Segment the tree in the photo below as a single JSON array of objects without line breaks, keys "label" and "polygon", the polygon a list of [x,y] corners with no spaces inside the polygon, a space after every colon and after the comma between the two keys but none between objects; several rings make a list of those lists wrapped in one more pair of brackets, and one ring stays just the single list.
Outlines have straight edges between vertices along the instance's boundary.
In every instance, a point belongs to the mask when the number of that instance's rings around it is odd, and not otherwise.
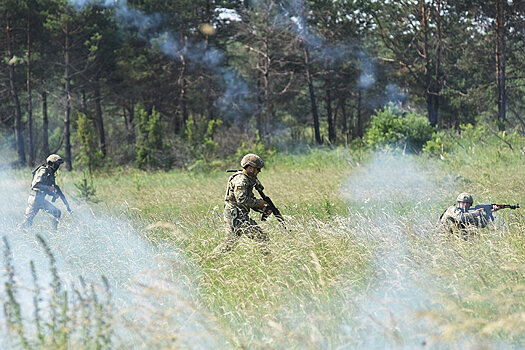
[{"label": "tree", "polygon": [[26,159],[25,154],[24,138],[22,132],[22,111],[20,103],[19,94],[17,83],[17,75],[15,69],[16,65],[19,63],[19,59],[16,55],[15,50],[21,48],[19,32],[20,28],[16,27],[23,11],[23,5],[16,1],[8,0],[1,3],[0,8],[0,12],[4,24],[6,39],[6,50],[7,58],[5,62],[7,64],[9,84],[9,90],[14,108],[15,119],[14,124],[15,142],[18,159],[18,163],[21,165],[25,164]]},{"label": "tree", "polygon": [[[54,44],[63,51],[64,111],[64,147],[66,168],[72,171],[71,136],[71,118],[73,93],[72,88],[72,80],[79,75],[87,70],[92,61],[91,58],[96,50],[91,50],[91,43],[88,39],[92,39],[90,29],[86,22],[87,15],[94,9],[90,6],[77,10],[66,0],[57,0],[49,10],[49,13],[44,26],[51,32],[54,40]],[[81,49],[87,44],[89,45],[87,53]]]},{"label": "tree", "polygon": [[440,95],[444,84],[444,77],[442,65],[443,49],[445,42],[444,28],[447,24],[444,14],[447,10],[447,0],[434,0],[430,1],[418,0],[417,2],[409,1],[403,1],[381,4],[377,3],[370,9],[383,44],[387,49],[386,54],[393,57],[381,57],[385,61],[398,64],[406,75],[412,79],[424,93],[429,121],[432,126],[437,125],[439,118]]}]

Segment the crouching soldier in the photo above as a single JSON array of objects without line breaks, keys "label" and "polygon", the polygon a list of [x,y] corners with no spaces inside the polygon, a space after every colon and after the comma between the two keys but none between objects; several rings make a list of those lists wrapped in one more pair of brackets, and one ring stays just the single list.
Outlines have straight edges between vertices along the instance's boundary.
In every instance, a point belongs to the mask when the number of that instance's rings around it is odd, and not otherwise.
[{"label": "crouching soldier", "polygon": [[[53,229],[57,229],[58,221],[61,216],[61,211],[50,202],[46,200],[46,195],[52,196],[54,200],[58,196],[64,197],[55,181],[55,173],[63,162],[63,159],[59,156],[55,154],[51,154],[46,160],[46,162],[33,171],[33,178],[31,186],[31,191],[28,200],[28,205],[25,212],[25,218],[21,226],[26,227],[31,226],[34,218],[39,210],[43,209],[52,215],[52,225]],[[70,212],[69,206],[65,201],[65,204]]]},{"label": "crouching soldier", "polygon": [[263,160],[258,156],[254,154],[247,154],[242,158],[241,163],[242,170],[235,173],[228,180],[225,198],[224,217],[228,230],[226,241],[214,250],[214,255],[222,254],[233,249],[238,242],[243,234],[259,243],[261,251],[265,255],[269,254],[268,244],[270,240],[268,236],[249,215],[250,211],[266,212],[268,210],[266,201],[254,197],[253,190],[258,181],[257,176],[264,166]]},{"label": "crouching soldier", "polygon": [[[475,234],[479,228],[483,228],[487,226],[489,220],[483,209],[477,209],[469,212],[469,208],[473,205],[473,196],[467,193],[460,193],[456,199],[457,204],[446,209],[441,216],[439,220],[442,225],[449,233],[466,240],[471,236]],[[501,208],[497,205],[493,205],[490,211],[495,212]]]}]

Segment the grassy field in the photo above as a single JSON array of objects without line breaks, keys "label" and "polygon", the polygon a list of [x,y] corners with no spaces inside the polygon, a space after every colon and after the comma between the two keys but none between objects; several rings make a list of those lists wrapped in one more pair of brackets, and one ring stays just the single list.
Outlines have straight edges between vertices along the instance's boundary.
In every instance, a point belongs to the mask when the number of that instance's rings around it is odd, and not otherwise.
[{"label": "grassy field", "polygon": [[[222,171],[199,174],[178,170],[167,172],[146,172],[135,170],[119,170],[94,178],[99,203],[89,205],[93,217],[105,216],[128,221],[149,245],[179,254],[179,262],[168,262],[172,273],[164,283],[182,283],[191,295],[183,298],[192,311],[180,311],[181,315],[199,314],[199,319],[173,317],[180,309],[168,303],[148,304],[148,317],[128,325],[142,335],[141,347],[170,348],[176,347],[225,348],[437,348],[523,348],[525,344],[525,216],[523,209],[501,211],[495,214],[497,221],[468,242],[444,236],[435,224],[445,207],[453,204],[458,192],[472,191],[476,203],[504,202],[523,203],[525,183],[525,141],[521,138],[511,139],[511,146],[497,138],[483,138],[483,143],[461,138],[462,146],[441,157],[397,155],[386,152],[358,154],[346,149],[314,150],[301,155],[278,154],[269,159],[260,177],[267,193],[284,214],[289,231],[284,230],[274,218],[260,225],[271,237],[271,256],[263,256],[254,241],[244,238],[233,252],[216,258],[210,253],[226,237],[222,221],[223,197],[228,174]],[[66,193],[74,193],[73,184],[79,175],[65,174],[62,179]],[[150,283],[141,283],[155,298],[168,297]],[[206,331],[198,330],[190,337],[186,331],[193,321],[204,325]],[[75,227],[80,219],[72,217],[64,218],[65,227]],[[123,230],[121,221],[111,229],[118,233]],[[126,343],[121,337],[115,341],[117,349]],[[73,207],[83,205],[73,200]]]}]

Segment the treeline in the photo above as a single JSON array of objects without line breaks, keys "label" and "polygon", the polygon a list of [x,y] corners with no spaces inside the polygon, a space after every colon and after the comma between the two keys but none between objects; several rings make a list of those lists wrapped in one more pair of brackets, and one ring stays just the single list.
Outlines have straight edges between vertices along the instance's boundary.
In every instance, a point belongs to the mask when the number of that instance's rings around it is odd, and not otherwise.
[{"label": "treeline", "polygon": [[430,125],[442,128],[459,128],[459,124],[492,121],[500,130],[512,128],[525,132],[525,3],[521,1],[493,0],[489,1],[402,0],[398,1],[321,1],[265,0],[243,1],[182,0],[172,1],[136,0],[1,0],[0,5],[0,47],[3,51],[0,66],[0,125],[4,144],[14,149],[17,163],[32,165],[53,151],[64,155],[67,168],[72,169],[74,163],[90,168],[105,161],[149,167],[187,166],[198,160],[211,161],[235,152],[240,145],[260,145],[310,143],[335,145],[362,138],[372,114],[390,101],[409,113],[417,112],[425,115]]}]

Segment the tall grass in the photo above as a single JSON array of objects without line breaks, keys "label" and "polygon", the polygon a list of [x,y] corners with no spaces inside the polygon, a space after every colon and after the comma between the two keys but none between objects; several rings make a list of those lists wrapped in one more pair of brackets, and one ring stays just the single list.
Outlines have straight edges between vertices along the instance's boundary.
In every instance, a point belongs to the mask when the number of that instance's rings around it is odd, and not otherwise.
[{"label": "tall grass", "polygon": [[[525,141],[519,137],[467,129],[456,136],[459,146],[438,158],[421,155],[392,157],[362,152],[357,155],[348,150],[316,150],[300,155],[275,154],[259,176],[267,192],[286,217],[288,232],[274,218],[259,224],[270,236],[271,256],[264,256],[255,242],[244,237],[232,252],[218,257],[211,252],[226,238],[222,218],[223,197],[228,174],[216,171],[199,174],[178,170],[152,173],[130,170],[96,178],[97,194],[101,202],[92,206],[94,212],[128,217],[137,222],[146,240],[155,245],[161,243],[179,252],[187,262],[169,265],[180,273],[165,277],[163,284],[177,283],[180,278],[192,289],[191,308],[211,321],[203,324],[220,334],[220,342],[199,342],[199,347],[258,348],[416,348],[428,345],[437,348],[522,348],[525,344],[525,243],[525,219],[523,210],[495,212],[496,222],[467,242],[446,236],[436,225],[438,217],[447,206],[452,205],[459,191],[473,192],[476,203],[505,202],[523,202]],[[148,317],[130,321],[147,343],[156,348],[174,348],[181,344],[180,319],[174,320],[177,314],[186,315],[185,311],[161,302],[174,290],[147,280],[139,287],[158,298],[158,303],[136,304]],[[199,329],[193,339],[207,337],[207,331]]]},{"label": "tall grass", "polygon": [[[80,278],[78,286],[66,287],[58,273],[55,257],[45,240],[38,234],[37,239],[44,250],[49,262],[49,274],[50,278],[47,283],[42,281],[38,274],[33,261],[29,262],[34,287],[28,291],[26,286],[20,284],[20,279],[14,266],[11,249],[7,238],[3,237],[4,263],[7,277],[4,283],[4,288],[7,299],[3,302],[7,331],[11,335],[9,343],[4,345],[14,348],[35,349],[33,348],[54,349],[76,348],[81,349],[104,349],[110,346],[113,329],[111,320],[112,316],[109,287],[106,279],[102,276],[102,285],[106,288],[101,292],[96,290],[93,284],[88,285]],[[32,307],[28,306],[24,299],[32,299]],[[32,312],[28,313],[29,308]]]}]

